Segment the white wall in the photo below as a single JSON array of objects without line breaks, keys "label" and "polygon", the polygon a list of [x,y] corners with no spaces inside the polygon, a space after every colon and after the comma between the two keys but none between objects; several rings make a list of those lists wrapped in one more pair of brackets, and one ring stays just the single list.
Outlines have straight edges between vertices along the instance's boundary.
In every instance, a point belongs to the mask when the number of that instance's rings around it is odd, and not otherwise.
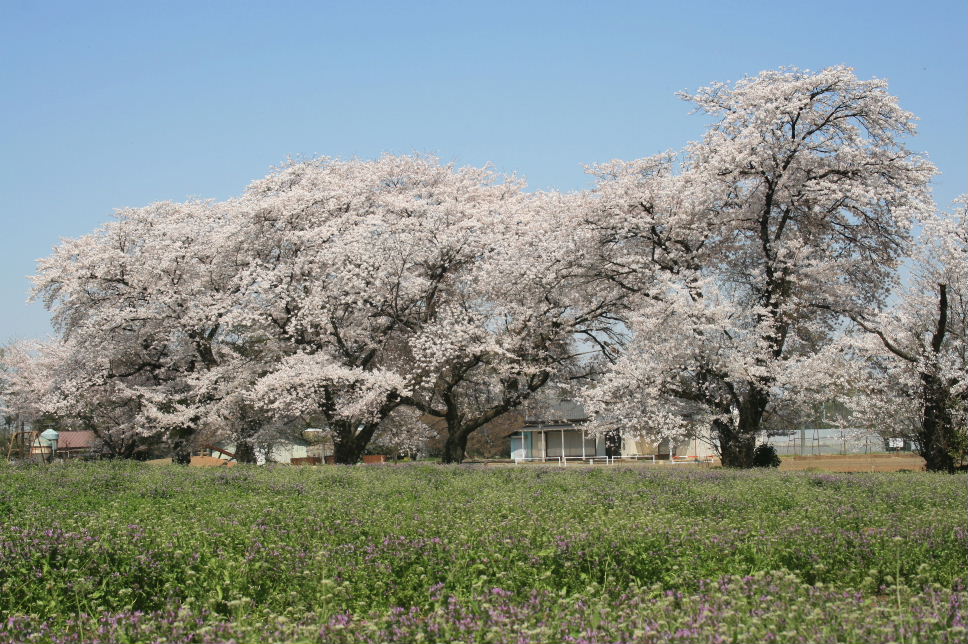
[{"label": "white wall", "polygon": [[[302,445],[297,445],[283,441],[279,441],[273,445],[270,456],[269,461],[276,463],[290,463],[293,458],[304,458],[308,456],[307,447]],[[236,449],[236,443],[221,443],[217,446],[228,452],[235,453]],[[257,464],[262,465],[268,461],[262,450],[256,449],[256,460]],[[213,457],[223,459],[229,459],[223,454],[214,451]]]}]

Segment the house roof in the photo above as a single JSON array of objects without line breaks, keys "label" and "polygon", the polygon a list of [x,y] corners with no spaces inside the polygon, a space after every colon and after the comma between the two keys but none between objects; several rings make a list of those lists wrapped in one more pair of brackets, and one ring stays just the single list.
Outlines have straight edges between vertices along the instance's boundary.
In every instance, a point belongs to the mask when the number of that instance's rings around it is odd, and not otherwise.
[{"label": "house roof", "polygon": [[96,437],[93,431],[82,430],[84,431],[61,431],[59,437],[57,444],[58,450],[69,449],[91,449],[96,441]]},{"label": "house roof", "polygon": [[560,400],[547,405],[536,414],[529,414],[525,421],[525,425],[529,427],[540,425],[545,426],[566,426],[587,421],[588,414],[580,403],[570,400]]}]

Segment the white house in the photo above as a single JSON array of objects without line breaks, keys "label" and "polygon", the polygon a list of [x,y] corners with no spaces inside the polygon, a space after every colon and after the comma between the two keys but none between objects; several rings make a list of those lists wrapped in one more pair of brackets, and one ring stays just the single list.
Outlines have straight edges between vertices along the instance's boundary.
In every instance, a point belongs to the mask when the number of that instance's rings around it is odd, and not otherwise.
[{"label": "white house", "polygon": [[708,441],[692,439],[671,445],[666,441],[657,444],[634,437],[632,432],[618,432],[607,434],[586,432],[583,426],[587,421],[587,415],[581,405],[572,401],[560,401],[552,406],[545,419],[527,417],[523,428],[509,435],[511,458],[516,462],[561,462],[629,460],[706,461],[716,456]]}]

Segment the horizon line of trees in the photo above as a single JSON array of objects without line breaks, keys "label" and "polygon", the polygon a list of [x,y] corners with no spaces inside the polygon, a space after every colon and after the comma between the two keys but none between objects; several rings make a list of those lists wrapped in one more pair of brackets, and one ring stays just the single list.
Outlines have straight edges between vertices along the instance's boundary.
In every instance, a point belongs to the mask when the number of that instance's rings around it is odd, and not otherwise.
[{"label": "horizon line of trees", "polygon": [[324,159],[288,163],[228,201],[165,202],[118,211],[115,220],[82,237],[65,240],[39,263],[33,294],[50,310],[57,337],[50,342],[8,347],[3,356],[3,398],[9,411],[27,416],[52,415],[93,431],[123,453],[147,435],[165,438],[177,463],[188,462],[193,439],[202,431],[231,439],[244,462],[266,433],[283,427],[322,426],[330,433],[338,463],[355,463],[373,441],[406,450],[428,439],[427,417],[443,428],[442,462],[463,461],[470,436],[498,417],[556,393],[584,401],[599,432],[620,430],[656,441],[708,434],[726,466],[751,467],[758,432],[794,421],[799,411],[837,400],[851,411],[844,423],[885,426],[914,439],[930,470],[953,471],[964,463],[966,450],[968,283],[968,216],[963,202],[949,214],[938,214],[928,188],[936,168],[901,142],[915,132],[913,115],[901,109],[883,80],[860,80],[845,66],[815,72],[783,68],[682,96],[713,120],[702,139],[675,153],[595,166],[595,188],[577,193],[526,192],[523,181],[486,168],[458,167],[419,155],[348,161]]}]

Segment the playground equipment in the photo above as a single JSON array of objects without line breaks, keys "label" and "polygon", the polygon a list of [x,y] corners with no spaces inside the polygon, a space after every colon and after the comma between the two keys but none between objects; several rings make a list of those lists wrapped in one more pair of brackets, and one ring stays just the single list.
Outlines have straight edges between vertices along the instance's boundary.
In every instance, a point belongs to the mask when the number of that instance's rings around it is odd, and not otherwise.
[{"label": "playground equipment", "polygon": [[14,458],[25,460],[31,456],[33,446],[41,433],[33,430],[25,430],[21,424],[20,429],[11,435],[6,457],[8,461]]}]

